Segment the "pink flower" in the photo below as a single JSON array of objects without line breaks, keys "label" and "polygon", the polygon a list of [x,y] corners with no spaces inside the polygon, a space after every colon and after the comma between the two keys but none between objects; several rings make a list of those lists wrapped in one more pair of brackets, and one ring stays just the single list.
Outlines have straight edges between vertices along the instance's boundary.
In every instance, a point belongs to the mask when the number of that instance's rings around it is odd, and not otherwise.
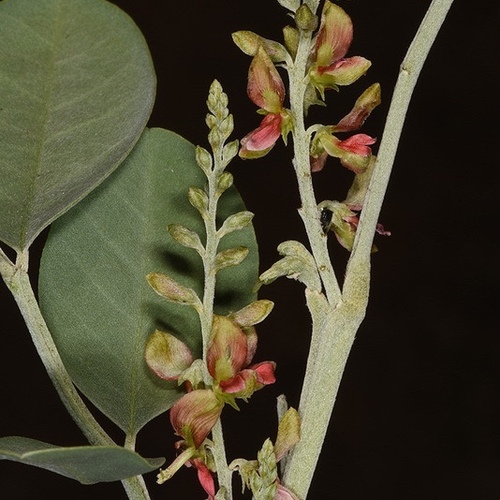
[{"label": "pink flower", "polygon": [[361,173],[365,171],[369,163],[372,152],[369,146],[374,144],[376,140],[370,136],[363,134],[356,134],[344,140],[340,140],[336,136],[331,134],[332,127],[325,127],[317,132],[312,144],[311,159],[311,171],[316,172],[322,170],[328,155],[339,159],[342,165],[356,173]]},{"label": "pink flower", "polygon": [[161,470],[158,476],[158,482],[162,483],[171,478],[182,465],[193,466],[197,469],[199,482],[209,496],[209,500],[213,500],[215,493],[215,484],[211,473],[206,464],[206,452],[203,443],[220,416],[224,405],[210,389],[198,389],[186,394],[174,404],[170,411],[170,421],[177,435],[184,438],[176,443],[176,448],[182,451],[170,465],[167,469]]},{"label": "pink flower", "polygon": [[371,67],[371,62],[364,58],[357,56],[344,58],[353,39],[353,27],[351,19],[342,8],[326,0],[322,11],[321,22],[314,49],[314,63],[310,71],[310,78],[313,85],[324,98],[324,90],[328,88],[338,89],[338,86],[350,85],[362,76]]},{"label": "pink flower", "polygon": [[[323,211],[328,211],[331,215],[329,222],[325,226],[325,232],[331,230],[335,235],[339,243],[345,248],[350,251],[352,250],[359,222],[359,218],[357,213],[353,211],[349,205],[335,201],[326,201],[321,203]],[[387,237],[391,235],[390,231],[386,231],[380,222],[376,227],[376,232]],[[375,245],[371,251],[377,251]]]},{"label": "pink flower", "polygon": [[259,127],[245,136],[241,141],[241,148],[239,154],[243,159],[250,159],[262,157],[270,151],[280,136],[286,136],[291,126],[291,119],[287,110],[283,108],[285,93],[285,86],[277,70],[266,51],[260,46],[249,68],[247,92],[252,102],[260,108],[259,112],[265,115]]},{"label": "pink flower", "polygon": [[211,472],[203,461],[199,459],[194,459],[189,463],[197,469],[198,480],[205,491],[208,495],[208,500],[214,500],[215,494],[215,482],[213,476]]},{"label": "pink flower", "polygon": [[241,398],[246,399],[265,385],[275,383],[275,362],[266,361],[249,366],[256,349],[256,338],[255,330],[251,327],[244,330],[237,324],[225,316],[214,316],[212,335],[207,354],[207,363],[209,372],[216,382],[216,393],[226,402],[236,407],[235,398]]}]

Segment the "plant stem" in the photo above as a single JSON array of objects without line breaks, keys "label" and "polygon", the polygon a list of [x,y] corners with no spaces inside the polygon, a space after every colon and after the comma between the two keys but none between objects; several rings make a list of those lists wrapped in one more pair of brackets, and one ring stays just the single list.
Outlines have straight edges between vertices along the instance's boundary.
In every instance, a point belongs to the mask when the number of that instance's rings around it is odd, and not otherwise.
[{"label": "plant stem", "polygon": [[[216,220],[218,202],[220,195],[218,191],[218,180],[223,170],[222,159],[222,146],[213,152],[214,162],[214,169],[207,175],[208,181],[208,211],[204,218],[206,234],[205,251],[203,255],[204,273],[204,284],[203,307],[200,318],[203,342],[203,357],[205,368],[205,384],[213,383],[212,378],[208,372],[207,365],[207,352],[212,328],[216,281],[216,259],[219,242]],[[219,418],[212,430],[212,440],[213,444],[212,451],[216,467],[219,486],[225,488],[228,500],[232,498],[232,489],[231,472],[228,467],[223,436],[221,419]]]},{"label": "plant stem", "polygon": [[367,197],[364,204],[348,268],[359,264],[359,262],[369,260],[373,237],[394,161],[408,108],[417,81],[428,54],[454,0],[433,0],[413,40],[401,65],[399,76],[394,90],[373,174],[371,179]]},{"label": "plant stem", "polygon": [[129,500],[150,500],[150,496],[142,476],[134,476],[121,481]]},{"label": "plant stem", "polygon": [[70,415],[80,428],[89,442],[94,445],[116,445],[95,419],[79,395],[62,361],[40,310],[29,280],[28,272],[28,251],[19,252],[16,264],[1,266],[2,276],[7,286],[13,295],[24,319],[30,333],[36,349],[62,401]]},{"label": "plant stem", "polygon": [[315,258],[319,268],[328,300],[332,308],[318,334],[321,338],[321,349],[311,351],[308,361],[299,411],[302,421],[302,437],[289,458],[283,480],[285,485],[293,491],[302,500],[306,499],[326,433],[342,376],[356,332],[364,317],[369,293],[370,254],[376,226],[409,103],[417,80],[426,58],[444,20],[453,0],[433,0],[403,62],[392,100],[377,161],[363,209],[351,257],[348,263],[342,294],[338,291],[338,283],[333,281],[334,274],[321,268],[323,264],[323,250],[317,239],[322,232],[319,224],[315,198],[309,173],[308,141],[306,146],[302,116],[303,81],[306,61],[301,51],[307,42],[307,37],[301,37],[295,65],[290,72],[290,96],[293,114],[296,119],[294,135],[295,158],[294,165],[298,177],[302,206],[301,213]]},{"label": "plant stem", "polygon": [[312,32],[301,32],[298,49],[294,63],[289,70],[290,84],[290,106],[294,120],[294,159],[293,163],[296,173],[301,202],[300,214],[304,222],[305,229],[310,243],[312,253],[322,280],[329,303],[334,307],[341,301],[341,291],[328,252],[327,239],[322,230],[312,180],[310,164],[309,142],[310,138],[305,128],[303,104],[307,83],[305,76],[310,47]]},{"label": "plant stem", "polygon": [[[68,412],[86,437],[90,444],[101,446],[117,446],[95,419],[79,395],[62,361],[40,310],[29,279],[28,270],[29,255],[27,250],[19,252],[16,263],[12,263],[0,248],[0,274],[13,296],[25,321],[38,354],[47,371],[48,375]],[[123,485],[130,500],[149,500],[149,496],[142,477],[138,476],[122,480]]]}]

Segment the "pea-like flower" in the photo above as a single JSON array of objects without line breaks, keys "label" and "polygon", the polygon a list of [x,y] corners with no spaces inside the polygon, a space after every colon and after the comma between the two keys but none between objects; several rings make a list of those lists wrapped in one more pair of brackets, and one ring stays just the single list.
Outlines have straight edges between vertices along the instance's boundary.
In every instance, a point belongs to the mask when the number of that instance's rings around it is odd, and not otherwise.
[{"label": "pea-like flower", "polygon": [[240,157],[244,159],[252,159],[262,157],[270,151],[281,135],[285,140],[292,127],[292,119],[289,111],[283,107],[285,95],[285,86],[278,72],[271,59],[263,47],[259,47],[250,66],[248,78],[247,92],[250,99],[260,108],[259,113],[265,115],[259,127],[248,134],[241,140]]},{"label": "pea-like flower", "polygon": [[350,85],[361,77],[371,65],[371,61],[359,56],[345,58],[353,38],[353,25],[351,19],[342,8],[327,0],[323,7],[320,26],[314,48],[314,62],[310,69],[309,77],[311,82],[324,98],[324,91],[329,88],[338,90],[339,86]]}]

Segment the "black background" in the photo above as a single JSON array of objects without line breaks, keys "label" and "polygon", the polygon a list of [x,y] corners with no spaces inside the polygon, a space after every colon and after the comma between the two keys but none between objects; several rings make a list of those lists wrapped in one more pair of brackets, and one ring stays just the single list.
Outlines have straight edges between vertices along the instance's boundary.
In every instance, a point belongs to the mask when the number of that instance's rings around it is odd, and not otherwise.
[{"label": "black background", "polygon": [[[380,251],[373,256],[373,275],[370,305],[351,354],[320,463],[309,498],[345,500],[498,500],[500,496],[500,346],[498,322],[498,180],[498,57],[497,36],[500,14],[497,2],[456,0],[427,62],[412,102],[380,220],[394,235],[377,241]],[[236,125],[235,137],[241,137],[260,122],[255,107],[246,96],[246,75],[250,60],[231,43],[230,33],[245,28],[281,41],[280,28],[288,22],[285,12],[274,0],[193,0],[181,2],[164,0],[116,0],[116,4],[129,13],[142,30],[150,46],[158,75],[158,96],[150,125],[172,129],[196,144],[206,145],[205,100],[212,79],[217,77],[228,94]],[[309,322],[301,285],[284,279],[264,288],[261,295],[277,302],[274,313],[260,328],[260,346],[255,360],[274,359],[278,365],[278,383],[256,394],[240,413],[227,409],[224,416],[230,458],[253,458],[264,438],[275,436],[274,398],[283,391],[293,405],[297,402],[307,353]],[[1,435],[22,435],[62,445],[85,444],[82,435],[65,412],[49,382],[13,302],[3,283],[0,287],[2,345],[0,349]],[[359,93],[376,80],[382,84],[383,102],[364,126],[363,132],[380,137],[398,67],[430,1],[379,0],[375,1],[346,0],[340,3],[354,19],[355,39],[350,54],[366,56],[374,64],[362,81],[328,99],[333,106],[312,116],[323,122],[335,122],[348,110]],[[299,203],[288,151],[280,143],[265,159],[249,162],[235,161],[230,168],[248,208],[256,214],[254,221],[261,250],[262,271],[277,259],[276,246],[285,239],[305,239],[297,210]],[[85,486],[48,472],[5,461],[0,463],[0,498],[7,500],[125,498],[120,483]],[[166,415],[155,419],[139,436],[139,451],[145,456],[174,456],[172,433]],[[155,486],[153,473],[148,477],[152,498],[205,498],[191,471],[184,468],[167,485]],[[332,161],[316,178],[318,199],[343,199],[350,174]],[[331,245],[340,273],[348,253]],[[43,235],[32,254],[33,279]]]}]

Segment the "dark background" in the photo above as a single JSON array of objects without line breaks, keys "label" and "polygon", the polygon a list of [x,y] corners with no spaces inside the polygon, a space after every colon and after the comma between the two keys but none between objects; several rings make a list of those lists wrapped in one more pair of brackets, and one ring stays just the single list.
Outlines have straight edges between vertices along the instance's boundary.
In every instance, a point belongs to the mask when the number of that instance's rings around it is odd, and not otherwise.
[{"label": "dark background", "polygon": [[[370,304],[350,357],[310,499],[363,500],[496,500],[500,499],[500,346],[498,323],[499,250],[497,213],[498,173],[498,26],[500,20],[498,2],[456,0],[422,73],[406,123],[381,219],[394,235],[377,241],[380,251],[373,256],[373,278]],[[280,29],[289,21],[284,11],[274,0],[194,0],[180,2],[164,0],[115,0],[140,26],[151,48],[158,76],[158,99],[149,125],[172,129],[194,143],[206,145],[205,100],[210,82],[217,77],[228,94],[236,125],[235,136],[240,138],[260,122],[255,107],[246,96],[246,75],[250,60],[231,43],[230,32],[247,28],[267,37],[281,40]],[[275,435],[275,397],[284,391],[292,405],[297,403],[308,345],[309,321],[301,285],[284,279],[264,288],[261,295],[277,302],[272,316],[259,328],[260,347],[255,360],[274,359],[278,365],[278,383],[256,394],[240,413],[227,409],[223,418],[231,457],[253,458],[264,438]],[[12,299],[1,283],[2,345],[0,352],[0,375],[2,394],[1,435],[25,435],[61,445],[84,444],[83,437],[64,410],[39,361]],[[374,63],[365,79],[340,93],[335,105],[313,116],[325,123],[338,121],[365,87],[378,80],[382,85],[383,100],[362,131],[380,137],[398,67],[430,1],[388,0],[371,1],[347,0],[340,2],[355,22],[355,40],[349,54],[365,56]],[[304,239],[295,181],[289,161],[290,153],[280,143],[263,161],[235,161],[230,168],[248,208],[256,214],[254,222],[261,249],[262,271],[277,259],[276,246],[285,239]],[[16,463],[0,462],[0,498],[7,500],[125,498],[120,483],[85,486],[53,474]],[[139,451],[146,456],[173,456],[173,437],[166,415],[154,420],[139,436]],[[161,488],[149,477],[152,498],[204,498],[191,470],[185,469]],[[316,176],[318,199],[343,198],[350,174],[332,161]],[[341,270],[348,252],[332,244],[336,263]],[[34,278],[43,235],[32,255]]]}]

